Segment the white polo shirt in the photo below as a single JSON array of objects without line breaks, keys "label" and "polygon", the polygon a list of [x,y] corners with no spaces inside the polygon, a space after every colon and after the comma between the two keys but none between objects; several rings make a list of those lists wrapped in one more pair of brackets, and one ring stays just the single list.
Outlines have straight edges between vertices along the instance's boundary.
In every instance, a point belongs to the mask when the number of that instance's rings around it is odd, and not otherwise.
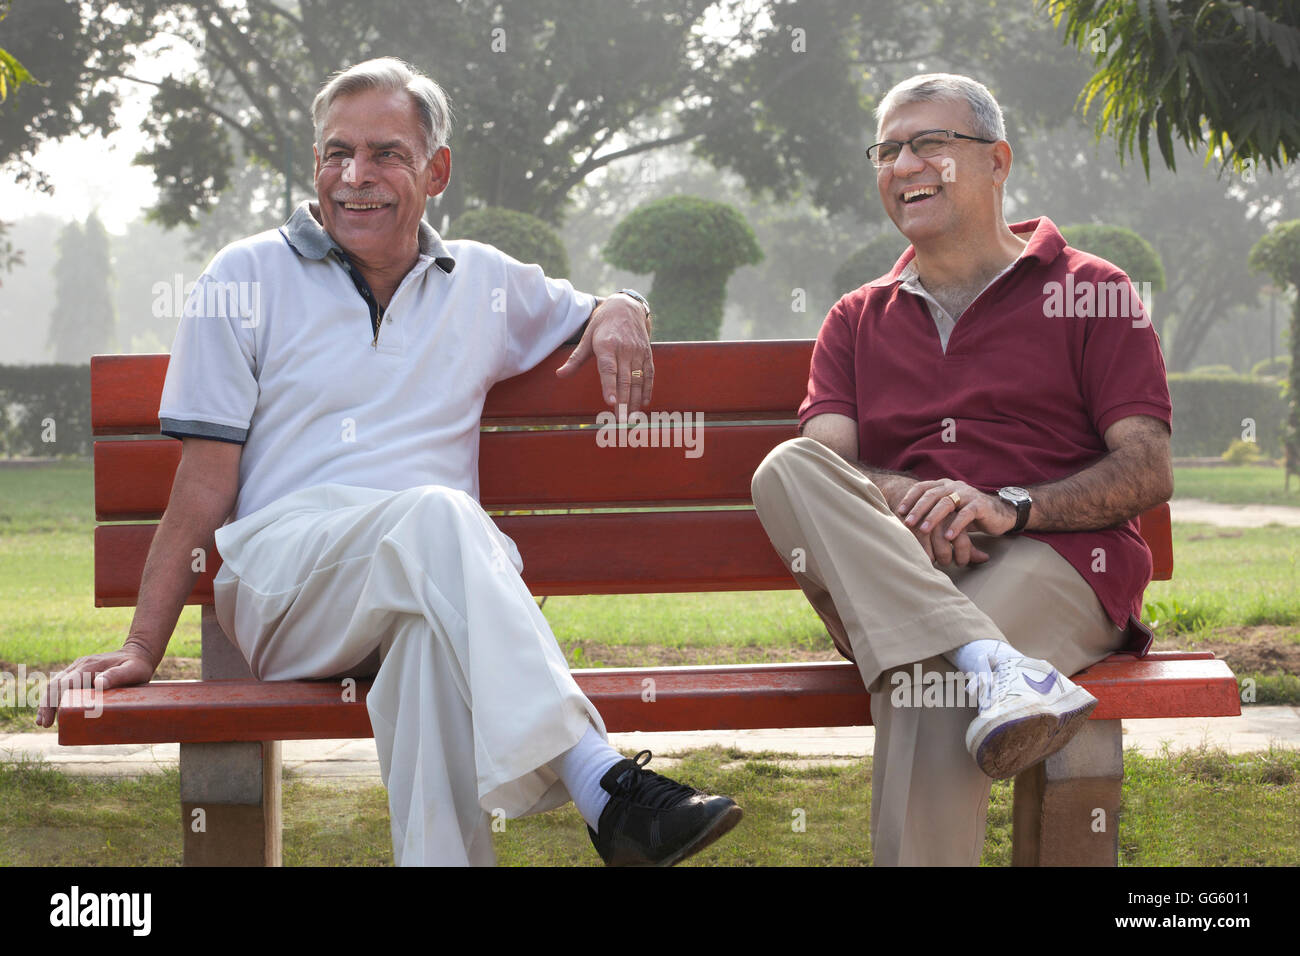
[{"label": "white polo shirt", "polygon": [[159,415],[162,434],[242,443],[236,520],[296,490],[331,483],[395,491],[427,484],[444,485],[478,497],[479,420],[487,391],[497,382],[530,369],[572,336],[591,314],[596,298],[484,244],[468,240],[443,242],[426,222],[420,222],[420,258],[396,289],[375,336],[369,307],[333,250],[337,247],[303,202],[284,226],[231,244],[219,252],[196,283],[178,327],[162,395]]}]

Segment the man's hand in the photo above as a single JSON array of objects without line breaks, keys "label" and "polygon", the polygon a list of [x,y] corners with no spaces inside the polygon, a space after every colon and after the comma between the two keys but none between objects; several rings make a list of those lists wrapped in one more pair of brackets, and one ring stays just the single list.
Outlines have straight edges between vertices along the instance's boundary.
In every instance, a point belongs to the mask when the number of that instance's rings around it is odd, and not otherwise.
[{"label": "man's hand", "polygon": [[217,440],[187,437],[182,441],[182,454],[172,487],[169,502],[155,533],[143,571],[136,610],[126,639],[121,650],[80,658],[50,680],[37,713],[37,724],[50,727],[55,721],[61,692],[68,687],[87,687],[90,680],[98,687],[107,688],[149,682],[163,656],[177,621],[198,576],[191,562],[195,547],[215,555],[215,531],[232,511],[237,497],[241,445]]},{"label": "man's hand", "polygon": [[89,688],[93,686],[98,691],[115,687],[147,683],[156,671],[156,663],[146,651],[129,643],[120,650],[81,657],[52,677],[46,686],[36,717],[37,725],[45,727],[53,725],[62,693],[65,689]]},{"label": "man's hand", "polygon": [[[824,445],[854,465],[872,480],[893,512],[901,516],[908,510],[900,507],[909,496],[914,501],[921,494],[911,495],[913,488],[935,482],[919,482],[910,475],[873,468],[856,460],[859,446],[856,420],[849,417],[833,413],[824,413],[809,420],[802,429],[802,434]],[[961,530],[952,536],[947,536],[948,524],[946,519],[923,530],[914,524],[905,526],[915,535],[931,562],[946,565],[955,562],[960,566],[983,563],[990,556],[975,546],[967,531]]]},{"label": "man's hand", "polygon": [[654,371],[650,341],[650,332],[644,308],[635,300],[625,295],[617,294],[599,302],[593,312],[582,339],[563,365],[555,373],[560,377],[569,377],[594,354],[596,358],[604,400],[612,407],[626,404],[631,412],[648,406],[652,395]]},{"label": "man's hand", "polygon": [[960,567],[983,563],[989,559],[989,555],[976,546],[969,533],[963,530],[951,538],[947,535],[951,518],[940,522],[928,532],[923,532],[916,528],[909,529],[917,537],[932,563],[945,566],[955,564]]},{"label": "man's hand", "polygon": [[999,536],[1011,530],[1017,521],[1015,508],[997,496],[987,494],[964,482],[945,478],[918,482],[910,488],[895,508],[906,526],[917,534],[932,534],[942,541],[952,543],[968,529]]}]

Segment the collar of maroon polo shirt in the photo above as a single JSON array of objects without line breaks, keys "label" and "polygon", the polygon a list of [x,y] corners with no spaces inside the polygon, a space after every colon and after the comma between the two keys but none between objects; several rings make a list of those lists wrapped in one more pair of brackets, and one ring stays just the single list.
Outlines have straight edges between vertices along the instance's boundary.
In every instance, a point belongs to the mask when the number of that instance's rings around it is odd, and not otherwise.
[{"label": "collar of maroon polo shirt", "polygon": [[[1043,263],[1048,263],[1054,260],[1067,245],[1066,241],[1052,220],[1045,216],[1008,225],[1010,231],[1017,234],[1031,233],[1027,240],[1028,244],[1019,260],[1035,259]],[[867,284],[871,288],[883,287],[898,281],[907,265],[915,259],[915,249],[910,244],[897,261],[891,272]]]}]

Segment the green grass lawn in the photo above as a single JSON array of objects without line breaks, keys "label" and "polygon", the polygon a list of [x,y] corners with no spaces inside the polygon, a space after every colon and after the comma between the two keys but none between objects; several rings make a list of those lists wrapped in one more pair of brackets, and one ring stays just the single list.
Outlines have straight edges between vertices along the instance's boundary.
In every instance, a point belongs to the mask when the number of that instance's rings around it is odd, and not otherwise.
[{"label": "green grass lawn", "polygon": [[1229,625],[1300,625],[1300,530],[1276,525],[1252,529],[1221,528],[1207,525],[1178,523],[1173,526],[1174,579],[1150,583],[1146,591],[1147,619],[1162,616],[1151,609],[1159,603],[1184,609],[1173,617],[1177,628],[1203,638],[1210,627]]},{"label": "green grass lawn", "polygon": [[1283,467],[1248,466],[1226,467],[1179,467],[1174,470],[1176,498],[1193,498],[1228,504],[1256,504],[1300,506],[1300,480],[1292,478],[1290,492],[1284,490]]},{"label": "green grass lawn", "polygon": [[[1300,862],[1300,753],[1280,752],[1235,756],[1205,750],[1161,758],[1128,752],[1119,828],[1121,864],[1136,866],[1296,866]],[[672,774],[710,791],[733,795],[745,810],[744,820],[730,835],[685,864],[706,866],[869,865],[870,758],[853,765],[793,769],[779,765],[777,754],[747,754],[715,748],[688,753]],[[134,779],[106,779],[68,776],[41,764],[0,764],[0,861],[15,865],[167,866],[180,864],[179,777],[175,770]],[[386,792],[380,786],[342,788],[288,777],[283,788],[284,863],[291,866],[356,866],[392,864]],[[549,813],[507,822],[494,839],[501,865],[599,865],[577,812],[569,805]],[[1002,780],[993,785],[982,863],[994,866],[1010,865],[1012,836],[1012,782]]]}]

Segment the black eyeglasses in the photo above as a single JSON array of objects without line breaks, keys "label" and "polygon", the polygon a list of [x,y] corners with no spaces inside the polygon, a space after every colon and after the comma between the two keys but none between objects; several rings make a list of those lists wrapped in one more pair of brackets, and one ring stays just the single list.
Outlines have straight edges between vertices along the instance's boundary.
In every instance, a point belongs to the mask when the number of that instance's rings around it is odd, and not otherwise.
[{"label": "black eyeglasses", "polygon": [[903,146],[907,145],[918,158],[930,158],[942,152],[952,140],[957,139],[990,144],[997,141],[964,134],[953,130],[937,129],[923,131],[906,141],[887,140],[872,145],[865,151],[868,158],[877,168],[893,164],[900,157]]}]

